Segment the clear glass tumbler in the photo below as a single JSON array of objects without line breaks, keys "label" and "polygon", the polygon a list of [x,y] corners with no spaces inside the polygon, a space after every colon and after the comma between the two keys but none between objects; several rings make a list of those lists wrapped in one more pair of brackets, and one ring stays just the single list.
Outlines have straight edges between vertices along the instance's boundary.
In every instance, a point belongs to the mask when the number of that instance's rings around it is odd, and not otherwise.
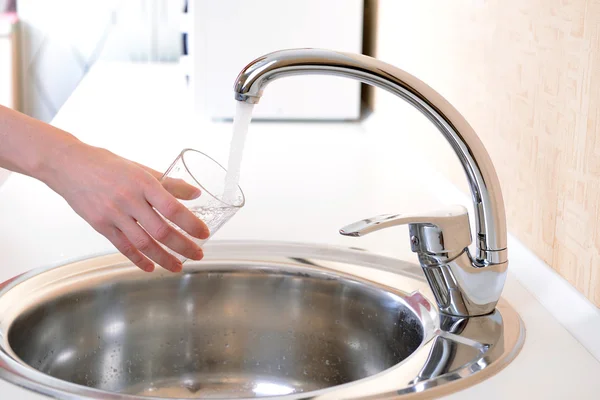
[{"label": "clear glass tumbler", "polygon": [[[208,239],[201,240],[191,236],[173,224],[176,229],[201,246],[208,240],[239,210],[245,205],[245,198],[241,189],[238,185],[233,193],[224,194],[225,186],[226,169],[209,156],[199,151],[191,149],[184,149],[178,156],[161,178],[161,182],[164,187],[172,186],[170,192],[174,186],[186,184],[200,190],[200,195],[190,200],[178,200],[183,204],[205,223],[209,229],[210,235]],[[164,246],[163,247],[182,262],[188,259]],[[184,185],[189,190],[189,186]]]}]

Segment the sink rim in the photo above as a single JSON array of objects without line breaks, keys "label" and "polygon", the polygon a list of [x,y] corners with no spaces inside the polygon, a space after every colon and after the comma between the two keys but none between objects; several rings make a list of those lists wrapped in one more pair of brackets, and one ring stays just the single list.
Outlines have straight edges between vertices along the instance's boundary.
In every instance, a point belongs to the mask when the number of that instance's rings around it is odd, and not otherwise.
[{"label": "sink rim", "polygon": [[[357,275],[337,270],[335,265],[310,265],[310,269],[333,274],[372,285],[401,296],[404,302],[417,292],[419,301],[424,301],[431,306],[428,312],[421,314],[409,303],[405,304],[418,315],[424,331],[424,339],[417,349],[403,361],[376,374],[350,382],[313,391],[269,397],[275,399],[299,399],[334,398],[349,388],[356,389],[360,387],[368,390],[356,398],[384,398],[417,395],[425,387],[428,396],[437,392],[450,393],[475,383],[497,372],[516,357],[524,341],[524,329],[521,320],[514,310],[503,300],[499,303],[498,310],[514,329],[504,339],[506,348],[494,363],[496,368],[488,367],[474,374],[461,370],[454,371],[452,376],[443,375],[409,387],[402,382],[396,390],[370,394],[382,376],[399,372],[406,365],[414,369],[417,353],[421,357],[431,349],[433,339],[439,336],[439,314],[429,294],[419,293],[427,286],[422,275],[418,277],[420,266],[404,261],[357,249],[334,246],[302,243],[263,241],[214,241],[207,245],[207,261],[221,261],[225,264],[241,260],[260,262],[264,260],[249,259],[249,255],[269,253],[268,257],[274,257],[278,265],[282,264],[281,257],[291,260],[290,252],[299,257],[306,256],[327,262],[352,264],[362,268],[372,268],[400,275],[407,281],[406,288],[388,285]],[[49,376],[22,362],[11,350],[5,330],[6,318],[2,317],[0,321],[0,378],[43,395],[70,398],[74,395],[82,399],[130,400],[139,399],[159,400],[165,398],[155,397],[143,397],[110,392],[80,385]],[[70,268],[76,269],[85,267],[81,274],[102,277],[101,270],[111,270],[113,279],[118,273],[117,267],[126,270],[135,269],[128,260],[118,253],[107,252],[99,255],[84,257],[47,267],[39,268],[17,276],[0,285],[0,316],[6,308],[6,294],[24,282],[35,283],[35,278],[47,273],[65,272]],[[186,268],[203,269],[202,262],[186,264]],[[409,286],[414,286],[417,281],[421,283],[419,290],[409,294]],[[68,274],[69,278],[77,280],[78,274]],[[29,305],[36,302],[34,298],[24,302]],[[158,275],[169,275],[172,273],[156,271]],[[219,252],[225,250],[226,254],[219,256]],[[22,306],[19,310],[25,310],[28,306]],[[12,315],[20,315],[15,310]],[[455,382],[456,377],[462,378]]]}]

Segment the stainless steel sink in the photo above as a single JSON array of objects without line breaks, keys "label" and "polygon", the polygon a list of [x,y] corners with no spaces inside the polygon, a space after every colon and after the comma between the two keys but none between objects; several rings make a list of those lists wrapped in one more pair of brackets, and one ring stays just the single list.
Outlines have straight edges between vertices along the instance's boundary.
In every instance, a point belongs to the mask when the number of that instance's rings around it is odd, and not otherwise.
[{"label": "stainless steel sink", "polygon": [[132,399],[144,396],[159,398],[246,398],[272,396],[288,398],[379,398],[453,391],[487,377],[508,363],[516,355],[524,337],[519,317],[503,301],[490,316],[464,319],[439,315],[419,266],[357,250],[286,243],[214,242],[207,246],[205,261],[186,264],[184,273],[142,273],[118,255],[103,256],[23,275],[4,284],[0,292],[0,377],[19,385],[59,399]]}]

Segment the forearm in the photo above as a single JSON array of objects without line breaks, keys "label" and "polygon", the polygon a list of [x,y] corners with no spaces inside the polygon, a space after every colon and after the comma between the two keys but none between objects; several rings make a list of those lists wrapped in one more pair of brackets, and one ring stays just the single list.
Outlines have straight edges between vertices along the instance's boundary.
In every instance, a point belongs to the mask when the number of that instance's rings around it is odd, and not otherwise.
[{"label": "forearm", "polygon": [[194,238],[205,240],[209,237],[209,228],[177,199],[191,199],[202,195],[198,189],[182,181],[160,182],[161,173],[120,157],[104,149],[87,145],[70,134],[59,129],[4,107],[0,106],[0,167],[25,174],[42,181],[66,200],[71,207],[95,229],[113,243],[117,249],[143,270],[152,271],[154,267],[153,261],[172,271],[181,271],[182,262],[165,250],[159,243],[190,259],[200,260],[204,254],[199,246],[167,222],[165,218]]},{"label": "forearm", "polygon": [[56,162],[67,149],[75,145],[83,145],[80,141],[72,135],[55,127],[8,108],[0,106],[0,167],[17,172],[45,181],[46,175],[56,168]]}]

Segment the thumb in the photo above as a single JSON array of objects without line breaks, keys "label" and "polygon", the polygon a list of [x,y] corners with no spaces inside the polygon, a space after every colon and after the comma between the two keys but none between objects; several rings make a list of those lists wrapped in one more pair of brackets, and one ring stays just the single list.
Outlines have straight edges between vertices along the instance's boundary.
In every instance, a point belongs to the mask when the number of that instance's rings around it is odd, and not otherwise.
[{"label": "thumb", "polygon": [[162,186],[172,195],[177,198],[183,200],[192,200],[198,198],[201,194],[200,189],[188,183],[181,179],[171,178],[162,179],[163,175],[164,174],[144,165],[133,162],[137,165],[152,175],[156,179],[160,181]]}]

